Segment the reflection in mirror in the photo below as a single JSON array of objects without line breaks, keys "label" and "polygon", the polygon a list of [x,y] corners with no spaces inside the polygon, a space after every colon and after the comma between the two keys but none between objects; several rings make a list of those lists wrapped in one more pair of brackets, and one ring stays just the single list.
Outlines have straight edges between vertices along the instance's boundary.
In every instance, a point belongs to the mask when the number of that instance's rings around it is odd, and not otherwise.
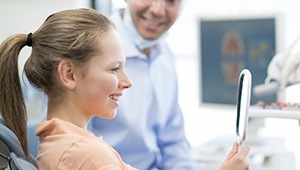
[{"label": "reflection in mirror", "polygon": [[246,137],[247,129],[248,125],[249,113],[249,109],[251,93],[251,83],[252,79],[251,72],[247,69],[243,69],[240,74],[238,84],[237,106],[237,112],[236,129],[236,133],[238,140],[238,142],[240,145],[245,141]]}]

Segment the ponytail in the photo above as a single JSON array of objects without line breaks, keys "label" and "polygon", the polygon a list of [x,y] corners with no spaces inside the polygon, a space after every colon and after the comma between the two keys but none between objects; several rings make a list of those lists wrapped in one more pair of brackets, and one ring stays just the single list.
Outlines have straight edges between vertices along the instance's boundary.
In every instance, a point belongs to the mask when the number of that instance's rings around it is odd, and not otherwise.
[{"label": "ponytail", "polygon": [[29,153],[27,142],[27,116],[24,98],[23,96],[19,73],[18,68],[18,60],[19,54],[22,48],[26,45],[27,41],[27,36],[24,34],[18,34],[10,37],[5,40],[0,46],[0,114],[9,127],[16,135],[19,140],[24,151],[27,156]]}]

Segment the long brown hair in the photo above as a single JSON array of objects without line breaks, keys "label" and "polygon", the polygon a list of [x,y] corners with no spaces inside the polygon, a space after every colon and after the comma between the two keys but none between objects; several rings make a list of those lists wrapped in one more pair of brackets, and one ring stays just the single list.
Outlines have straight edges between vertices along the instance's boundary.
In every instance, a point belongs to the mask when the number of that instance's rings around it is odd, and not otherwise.
[{"label": "long brown hair", "polygon": [[[32,51],[30,56],[24,66],[24,72],[28,80],[33,86],[42,90],[49,96],[54,96],[59,93],[60,88],[54,75],[54,71],[61,60],[66,59],[70,60],[76,65],[84,67],[84,64],[96,53],[101,52],[101,49],[96,42],[101,35],[112,28],[115,28],[112,22],[104,16],[91,9],[74,9],[72,10],[66,10],[55,13],[49,16],[39,29],[33,33],[31,37],[32,43]],[[25,153],[28,155],[27,136],[27,116],[25,104],[21,86],[18,68],[18,59],[20,51],[27,43],[28,38],[27,34],[18,34],[8,37],[0,46],[0,114],[9,127],[16,135],[20,141]]]}]

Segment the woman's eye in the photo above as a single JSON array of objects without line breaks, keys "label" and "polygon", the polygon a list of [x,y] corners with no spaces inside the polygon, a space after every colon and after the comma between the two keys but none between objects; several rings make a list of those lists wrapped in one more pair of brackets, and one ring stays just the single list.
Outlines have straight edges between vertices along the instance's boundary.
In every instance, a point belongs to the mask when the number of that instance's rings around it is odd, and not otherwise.
[{"label": "woman's eye", "polygon": [[119,67],[115,68],[112,69],[113,72],[117,72],[119,69]]},{"label": "woman's eye", "polygon": [[175,3],[177,1],[175,0],[165,0],[170,3]]}]

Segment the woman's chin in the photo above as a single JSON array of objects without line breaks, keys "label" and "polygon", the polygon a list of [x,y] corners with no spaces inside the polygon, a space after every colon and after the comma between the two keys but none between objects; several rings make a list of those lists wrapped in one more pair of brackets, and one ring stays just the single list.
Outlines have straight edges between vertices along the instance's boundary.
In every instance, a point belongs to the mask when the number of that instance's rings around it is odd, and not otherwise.
[{"label": "woman's chin", "polygon": [[116,117],[117,113],[117,111],[115,110],[111,112],[111,113],[103,115],[104,114],[100,115],[96,115],[99,117],[105,119],[112,119]]}]

